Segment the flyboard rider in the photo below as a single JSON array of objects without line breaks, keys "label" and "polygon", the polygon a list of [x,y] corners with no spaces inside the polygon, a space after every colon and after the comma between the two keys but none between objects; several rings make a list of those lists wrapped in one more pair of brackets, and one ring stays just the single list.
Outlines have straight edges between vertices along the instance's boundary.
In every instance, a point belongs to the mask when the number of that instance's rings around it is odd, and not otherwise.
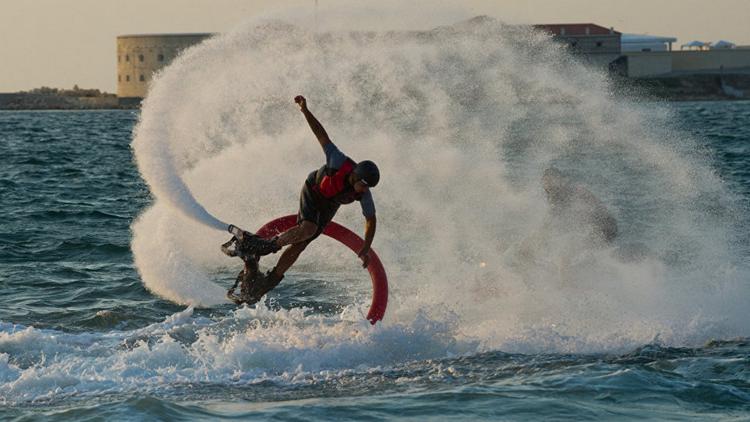
[{"label": "flyboard rider", "polygon": [[[229,225],[228,230],[235,236],[221,248],[228,255],[241,257],[245,263],[244,270],[238,275],[236,285],[228,292],[228,297],[237,303],[255,303],[281,282],[285,273],[294,263],[307,246],[322,233],[326,226],[333,218],[341,205],[359,201],[365,218],[365,228],[364,243],[358,254],[364,268],[368,266],[370,249],[376,230],[376,219],[375,208],[370,188],[375,187],[380,178],[378,167],[371,161],[356,162],[341,152],[331,140],[323,127],[307,107],[306,99],[302,96],[297,96],[294,100],[299,107],[322,148],[326,159],[325,165],[309,174],[301,190],[297,225],[272,239],[264,239],[251,233],[244,231],[233,225]],[[275,267],[265,274],[258,271],[258,259],[262,256],[276,252],[288,245],[292,245],[285,249]],[[234,289],[241,284],[241,293],[239,297],[234,295]],[[235,243],[235,249],[229,248]]]}]

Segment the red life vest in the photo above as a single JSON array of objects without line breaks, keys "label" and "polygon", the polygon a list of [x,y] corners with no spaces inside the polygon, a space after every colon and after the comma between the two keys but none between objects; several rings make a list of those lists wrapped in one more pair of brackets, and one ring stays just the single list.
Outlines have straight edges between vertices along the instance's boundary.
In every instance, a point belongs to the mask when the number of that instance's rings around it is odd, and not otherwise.
[{"label": "red life vest", "polygon": [[347,159],[341,167],[332,174],[325,174],[332,172],[325,166],[318,171],[316,183],[314,190],[318,192],[325,198],[341,204],[350,203],[361,198],[361,194],[356,193],[351,185],[347,184],[347,179],[354,169],[356,164],[352,159]]}]

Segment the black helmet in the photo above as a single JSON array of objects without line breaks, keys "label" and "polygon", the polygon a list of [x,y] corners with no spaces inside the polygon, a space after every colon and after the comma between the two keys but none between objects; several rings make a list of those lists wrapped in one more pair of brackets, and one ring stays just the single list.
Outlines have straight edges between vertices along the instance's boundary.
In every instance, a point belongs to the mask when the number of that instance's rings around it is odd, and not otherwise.
[{"label": "black helmet", "polygon": [[360,162],[354,167],[353,173],[357,175],[367,186],[372,187],[376,186],[379,181],[380,176],[379,174],[379,170],[375,163],[366,159],[365,161]]}]

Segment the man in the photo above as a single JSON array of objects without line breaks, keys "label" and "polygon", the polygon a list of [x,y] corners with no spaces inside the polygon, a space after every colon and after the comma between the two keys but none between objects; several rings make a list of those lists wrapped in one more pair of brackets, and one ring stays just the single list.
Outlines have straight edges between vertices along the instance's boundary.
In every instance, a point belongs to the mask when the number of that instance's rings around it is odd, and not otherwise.
[{"label": "man", "polygon": [[[298,224],[270,241],[255,241],[257,247],[254,253],[258,256],[274,253],[285,246],[290,245],[282,254],[275,267],[266,274],[256,276],[251,282],[249,294],[251,301],[256,301],[280,283],[285,273],[294,263],[305,248],[322,233],[327,224],[332,220],[340,205],[360,201],[365,220],[365,229],[364,244],[358,254],[364,268],[369,264],[369,253],[376,229],[376,219],[374,203],[370,190],[379,182],[379,170],[372,161],[364,161],[357,163],[342,153],[331,141],[323,126],[307,108],[306,99],[302,96],[296,96],[295,100],[322,148],[326,158],[326,164],[319,169],[310,173],[305,182],[300,195],[300,207],[297,219]],[[257,274],[249,269],[246,260],[246,270],[239,274],[241,279],[246,274]],[[229,226],[230,233],[238,230],[233,226]]]}]

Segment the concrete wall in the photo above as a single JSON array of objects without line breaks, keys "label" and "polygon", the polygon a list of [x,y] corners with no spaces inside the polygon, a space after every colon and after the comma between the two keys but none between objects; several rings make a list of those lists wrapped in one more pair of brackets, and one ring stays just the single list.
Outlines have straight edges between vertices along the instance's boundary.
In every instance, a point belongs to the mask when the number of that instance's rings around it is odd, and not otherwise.
[{"label": "concrete wall", "polygon": [[554,39],[568,44],[572,51],[594,55],[599,54],[610,55],[614,54],[619,55],[621,51],[621,46],[620,35],[593,35],[591,36],[555,36]]},{"label": "concrete wall", "polygon": [[674,72],[680,73],[701,72],[706,72],[744,68],[750,68],[750,48],[740,48],[736,49],[689,51],[655,52],[625,52],[628,59],[628,77],[645,77],[665,75]]},{"label": "concrete wall", "polygon": [[147,93],[149,84],[154,73],[167,65],[184,49],[201,42],[213,34],[155,34],[153,35],[126,35],[117,37],[117,97],[123,99],[144,98]]},{"label": "concrete wall", "polygon": [[672,70],[676,72],[726,69],[750,67],[750,49],[724,49],[697,51],[674,51],[672,58]]},{"label": "concrete wall", "polygon": [[670,52],[627,52],[627,75],[630,77],[643,77],[663,75],[672,72],[672,56]]},{"label": "concrete wall", "polygon": [[622,42],[622,52],[652,52],[671,51],[670,48],[669,43],[665,42]]},{"label": "concrete wall", "polygon": [[607,68],[609,64],[621,56],[621,41],[620,34],[608,34],[606,35],[556,35],[552,38],[557,42],[566,44],[570,52],[581,58],[586,62],[596,67]]},{"label": "concrete wall", "polygon": [[604,69],[608,69],[611,63],[618,59],[622,55],[616,54],[584,54],[580,56],[583,60],[581,60],[595,67]]}]

